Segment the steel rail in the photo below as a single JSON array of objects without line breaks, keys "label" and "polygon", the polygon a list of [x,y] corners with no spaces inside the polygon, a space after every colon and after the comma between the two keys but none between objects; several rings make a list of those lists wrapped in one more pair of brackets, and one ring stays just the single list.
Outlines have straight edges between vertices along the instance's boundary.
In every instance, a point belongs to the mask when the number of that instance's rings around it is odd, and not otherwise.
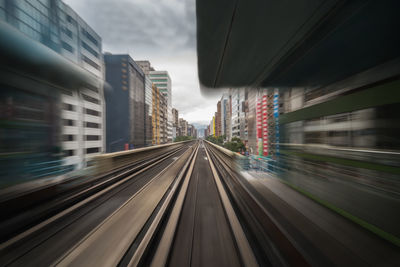
[{"label": "steel rail", "polygon": [[212,154],[219,166],[217,170],[221,173],[225,173],[225,175],[221,175],[224,179],[224,184],[228,189],[232,200],[236,206],[238,211],[242,214],[243,222],[252,233],[254,238],[253,246],[259,247],[261,255],[267,256],[271,264],[279,266],[291,265],[300,266],[309,266],[308,262],[300,252],[301,250],[294,241],[286,232],[279,223],[251,192],[236,175],[232,162],[229,162],[216,152],[217,148],[208,145]]},{"label": "steel rail", "polygon": [[[187,156],[185,152],[175,161],[171,163],[149,181],[138,191],[127,200],[116,210],[105,219],[84,237],[74,246],[67,251],[52,264],[62,266],[66,266],[76,261],[95,261],[96,259],[81,258],[81,252],[92,254],[96,246],[90,247],[94,244],[101,245],[103,244],[97,242],[106,236],[112,234],[108,230],[113,228],[113,232],[121,230],[115,225],[121,222],[124,217],[139,214],[134,212],[133,215],[130,215],[132,211],[131,206],[138,205],[139,202],[144,204],[144,200],[150,195],[151,189],[157,185],[153,182],[163,176],[177,161],[185,159],[183,157]],[[135,229],[129,233],[124,233],[124,240],[119,240],[119,249],[111,254],[107,258],[107,263],[117,264],[122,259],[129,248],[130,244],[135,240],[139,233],[141,228],[143,228],[146,222],[151,216],[150,210],[155,210],[157,205],[154,207],[147,207],[146,209],[150,215],[148,216],[142,217],[141,223],[136,221],[136,225],[131,227]],[[176,180],[176,176],[171,183],[172,185]],[[165,190],[167,191],[170,185]]]},{"label": "steel rail", "polygon": [[179,219],[181,213],[191,177],[196,159],[199,147],[198,145],[195,156],[191,159],[193,160],[187,162],[188,170],[185,175],[181,188],[178,194],[170,215],[170,217],[167,223],[162,236],[151,262],[150,266],[154,267],[157,266],[165,266],[167,262],[169,255],[171,247],[175,234]]},{"label": "steel rail", "polygon": [[[95,185],[80,192],[75,195],[69,197],[68,199],[72,198],[76,198],[78,196],[87,196],[87,193],[96,189],[100,189],[93,194],[67,208],[48,218],[36,225],[26,230],[7,240],[0,244],[0,251],[1,251],[23,240],[35,232],[42,229],[48,225],[80,208],[92,201],[98,198],[106,193],[128,181],[147,170],[155,166],[165,160],[171,157],[180,151],[180,149],[166,155],[162,155],[150,164],[145,163],[135,168],[134,173],[132,173],[132,170],[121,173],[114,177],[107,179],[107,180]],[[184,150],[184,147],[180,148]]]},{"label": "steel rail", "polygon": [[237,217],[230,201],[227,193],[225,189],[213,163],[209,153],[207,147],[205,147],[205,151],[207,155],[207,157],[211,160],[207,161],[209,162],[220,197],[222,203],[224,207],[225,211],[227,217],[236,242],[236,244],[240,253],[241,258],[243,262],[244,266],[259,266],[247,238]]},{"label": "steel rail", "polygon": [[[174,196],[178,194],[177,199],[175,203],[175,208],[177,204],[181,206],[183,205],[183,203],[181,195],[186,193],[188,186],[189,179],[192,173],[194,164],[198,153],[199,148],[199,144],[198,144],[191,156],[181,171],[169,193],[162,205],[158,213],[152,222],[143,239],[140,243],[134,254],[128,264],[128,266],[138,266],[145,252],[148,248],[156,232],[159,227],[162,220],[166,215],[168,207],[172,204]],[[170,221],[173,220],[177,223],[178,219],[174,208],[172,212],[170,217]],[[183,181],[182,187],[179,187],[182,182]],[[165,255],[161,259],[165,259]],[[171,233],[168,230],[167,233]]]}]

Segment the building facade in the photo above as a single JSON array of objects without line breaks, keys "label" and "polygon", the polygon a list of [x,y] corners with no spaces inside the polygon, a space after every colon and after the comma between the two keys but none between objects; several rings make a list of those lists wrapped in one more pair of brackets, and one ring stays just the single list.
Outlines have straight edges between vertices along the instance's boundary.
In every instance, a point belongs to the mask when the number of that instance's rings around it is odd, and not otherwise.
[{"label": "building facade", "polygon": [[175,137],[177,133],[173,126],[172,102],[172,97],[171,80],[167,71],[158,71],[153,68],[148,60],[138,60],[137,63],[142,69],[146,75],[155,86],[159,89],[159,93],[163,94],[167,106],[166,119],[166,140],[161,143],[172,142]]},{"label": "building facade", "polygon": [[173,122],[172,120],[173,137],[174,141],[177,136],[180,136],[179,121],[179,113],[177,109],[173,108],[172,109],[172,116]]},{"label": "building facade", "polygon": [[153,83],[152,86],[152,145],[159,145],[160,143],[160,94],[158,89]]},{"label": "building facade", "polygon": [[172,95],[171,80],[169,75],[167,71],[162,71],[150,70],[149,72],[149,76],[152,82],[159,88],[161,94],[162,93],[163,94],[167,104],[167,142],[172,142],[172,120],[173,122],[172,113]]},{"label": "building facade", "polygon": [[148,76],[149,75],[145,75],[145,146],[151,146],[153,143],[153,119],[152,121],[153,115],[153,85],[151,81]]},{"label": "building facade", "polygon": [[181,135],[179,136],[188,136],[188,122],[182,118],[179,118],[179,122],[180,132]]},{"label": "building facade", "polygon": [[102,41],[99,35],[72,9],[60,0],[39,1],[27,0],[20,1],[0,1],[0,19],[10,24],[34,40],[46,46],[75,64],[94,77],[97,82],[84,84],[72,90],[63,90],[60,98],[62,110],[60,115],[62,120],[61,133],[61,148],[64,154],[64,164],[72,169],[78,169],[86,166],[91,157],[104,151],[105,118],[104,113],[105,109],[103,88],[104,72],[104,66],[102,52]]},{"label": "building facade", "polygon": [[215,113],[216,123],[215,121],[216,132],[216,136],[220,136],[222,135],[221,126],[221,101],[218,101],[217,106],[217,112]]},{"label": "building facade", "polygon": [[111,90],[106,90],[105,96],[107,108],[106,116],[107,124],[107,139],[106,137],[107,152],[112,152],[142,147],[146,145],[145,106],[145,76],[142,70],[129,55],[118,55],[106,54],[104,57],[106,68],[106,81],[111,86]]},{"label": "building facade", "polygon": [[167,99],[166,99],[164,94],[160,92],[160,91],[157,86],[156,87],[158,91],[159,106],[160,114],[160,144],[164,144],[168,142],[168,110]]}]

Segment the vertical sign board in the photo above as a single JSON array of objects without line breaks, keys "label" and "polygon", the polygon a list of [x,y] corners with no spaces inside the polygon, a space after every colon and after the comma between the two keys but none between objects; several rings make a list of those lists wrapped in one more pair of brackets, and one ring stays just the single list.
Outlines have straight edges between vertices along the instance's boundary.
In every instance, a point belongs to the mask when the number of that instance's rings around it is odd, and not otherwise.
[{"label": "vertical sign board", "polygon": [[280,89],[275,89],[274,95],[273,104],[274,109],[273,109],[275,121],[275,131],[276,155],[279,155],[279,140],[280,136],[279,131],[279,92],[278,90]]},{"label": "vertical sign board", "polygon": [[256,116],[256,124],[257,130],[256,134],[257,138],[257,155],[261,156],[263,154],[262,135],[262,117],[261,100],[261,96],[257,94]]},{"label": "vertical sign board", "polygon": [[267,118],[268,120],[267,105],[267,94],[263,94],[262,101],[262,115],[263,115],[262,119],[262,123],[263,141],[263,156],[268,156],[268,125]]}]

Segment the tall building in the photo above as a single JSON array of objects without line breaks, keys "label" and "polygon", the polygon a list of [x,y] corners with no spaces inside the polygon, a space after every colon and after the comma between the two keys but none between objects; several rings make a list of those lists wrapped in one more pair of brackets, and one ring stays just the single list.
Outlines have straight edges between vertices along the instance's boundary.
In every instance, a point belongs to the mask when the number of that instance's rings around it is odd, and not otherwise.
[{"label": "tall building", "polygon": [[179,123],[181,134],[181,136],[188,136],[188,122],[185,120],[181,118],[179,118]]},{"label": "tall building", "polygon": [[220,136],[222,135],[221,132],[222,132],[221,129],[221,101],[218,101],[217,106],[217,112],[215,113],[216,123],[215,121],[216,132],[216,136]]},{"label": "tall building", "polygon": [[[135,62],[142,68],[145,74],[148,75],[152,83],[156,85],[160,92],[163,94],[167,104],[167,127],[166,131],[167,137],[167,142],[172,142],[174,137],[173,136],[173,125],[172,102],[172,95],[171,80],[167,71],[159,71],[154,69],[151,64],[148,60],[140,60]],[[176,131],[175,134],[176,136]]]},{"label": "tall building", "polygon": [[194,138],[197,138],[197,130],[194,125],[190,124],[188,126],[188,136],[190,136]]},{"label": "tall building", "polygon": [[173,136],[174,140],[177,136],[180,136],[179,129],[179,113],[177,109],[173,108],[172,109],[172,117],[173,121],[172,122],[173,132]]},{"label": "tall building", "polygon": [[157,86],[156,87],[158,91],[159,104],[160,116],[160,144],[164,144],[168,142],[168,109],[167,100],[164,94],[160,92]]},{"label": "tall building", "polygon": [[230,93],[232,101],[231,118],[231,129],[232,137],[239,137],[240,139],[240,100],[239,89],[230,89]]},{"label": "tall building", "polygon": [[[61,148],[65,156],[63,164],[72,169],[78,169],[85,166],[92,156],[104,152],[104,136],[105,130],[103,81],[104,77],[104,68],[102,52],[102,41],[99,35],[72,9],[60,0],[39,1],[29,0],[22,0],[18,1],[0,1],[0,20],[4,21],[13,26],[34,40],[44,45],[80,67],[94,78],[92,82],[83,84],[70,90],[63,90],[60,98],[62,110],[60,115],[62,120],[61,133]],[[57,67],[66,71],[64,75],[69,71],[66,65]],[[62,76],[57,74],[60,81]]]},{"label": "tall building", "polygon": [[224,93],[221,98],[220,103],[221,101],[221,127],[221,135],[224,135],[226,139],[228,137],[227,130],[228,112],[228,107],[229,95],[225,93]]},{"label": "tall building", "polygon": [[145,129],[145,146],[149,146],[153,144],[153,123],[152,119],[153,115],[153,85],[151,81],[148,76],[149,75],[145,75],[145,119],[144,123]]},{"label": "tall building", "polygon": [[226,107],[226,134],[227,140],[231,140],[232,136],[232,99],[231,95],[228,94],[227,98]]},{"label": "tall building", "polygon": [[248,145],[247,149],[250,154],[258,155],[257,144],[257,98],[259,90],[253,89],[254,90],[249,90],[248,94],[247,107],[246,117],[248,134],[248,141],[247,145]]},{"label": "tall building", "polygon": [[152,85],[152,145],[159,145],[160,143],[160,93],[157,87],[153,84]]},{"label": "tall building", "polygon": [[105,95],[107,108],[106,117],[108,127],[107,128],[106,144],[108,152],[112,152],[145,146],[146,142],[145,110],[145,76],[142,70],[129,55],[119,55],[105,54],[104,57],[106,68],[106,81],[111,86],[111,90],[106,90]]},{"label": "tall building", "polygon": [[152,82],[158,87],[160,91],[164,96],[166,100],[167,104],[167,138],[168,142],[172,142],[172,97],[171,80],[167,71],[158,71],[154,70],[149,72],[149,75]]}]

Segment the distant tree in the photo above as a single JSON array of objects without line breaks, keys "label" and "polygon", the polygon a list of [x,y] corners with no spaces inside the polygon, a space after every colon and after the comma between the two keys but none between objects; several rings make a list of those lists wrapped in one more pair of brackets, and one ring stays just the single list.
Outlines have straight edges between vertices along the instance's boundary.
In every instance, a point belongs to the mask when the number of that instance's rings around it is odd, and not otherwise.
[{"label": "distant tree", "polygon": [[224,146],[226,148],[234,152],[245,152],[246,150],[246,148],[244,144],[240,138],[236,137],[232,137],[231,141],[225,143]]},{"label": "distant tree", "polygon": [[218,145],[223,146],[224,141],[225,137],[224,135],[220,136],[207,136],[206,139],[208,141]]},{"label": "distant tree", "polygon": [[192,136],[177,136],[174,141],[174,142],[178,142],[191,140],[194,139]]}]

